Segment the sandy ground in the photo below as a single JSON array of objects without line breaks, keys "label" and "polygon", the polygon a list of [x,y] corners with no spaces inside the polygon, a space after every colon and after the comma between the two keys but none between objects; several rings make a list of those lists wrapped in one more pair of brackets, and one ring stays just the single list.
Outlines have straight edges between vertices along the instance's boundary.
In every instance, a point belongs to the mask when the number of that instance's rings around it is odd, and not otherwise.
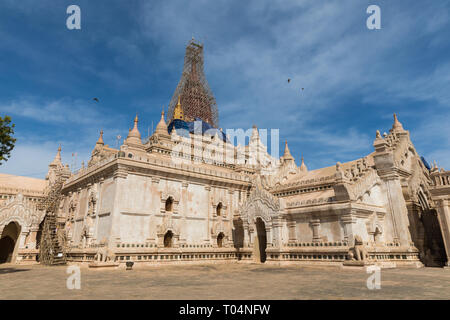
[{"label": "sandy ground", "polygon": [[196,299],[200,300],[215,299],[427,299],[450,299],[450,269],[433,268],[405,269],[381,269],[381,289],[369,290],[366,283],[369,275],[365,269],[353,270],[331,267],[280,266],[263,264],[230,264],[158,266],[139,268],[128,271],[123,269],[111,270],[95,270],[84,267],[80,268],[81,280],[81,288],[69,290],[66,283],[69,276],[67,266],[49,267],[38,265],[21,265],[1,264],[0,269],[0,299]]}]

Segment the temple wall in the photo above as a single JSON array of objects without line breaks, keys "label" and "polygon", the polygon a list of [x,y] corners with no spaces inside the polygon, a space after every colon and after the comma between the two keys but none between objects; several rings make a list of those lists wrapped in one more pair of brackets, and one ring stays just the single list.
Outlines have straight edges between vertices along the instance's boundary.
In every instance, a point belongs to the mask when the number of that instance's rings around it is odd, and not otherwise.
[{"label": "temple wall", "polygon": [[313,232],[311,227],[309,223],[309,218],[301,218],[296,220],[296,231],[297,241],[300,242],[312,242],[313,236]]},{"label": "temple wall", "polygon": [[[107,237],[113,242],[118,241],[124,243],[157,243],[158,227],[162,225],[167,214],[165,210],[165,202],[168,197],[174,198],[173,212],[171,216],[179,232],[180,241],[190,244],[216,243],[216,236],[211,233],[214,224],[222,221],[226,230],[231,238],[232,212],[238,205],[238,195],[237,191],[231,194],[227,188],[211,187],[203,185],[168,179],[129,174],[124,178],[111,179],[102,183],[99,194],[99,211],[95,238],[97,242]],[[75,222],[74,240],[78,241],[82,228],[83,220]],[[86,202],[82,210],[86,212],[88,198],[85,191],[81,191],[80,201]],[[216,206],[221,202],[223,207],[220,217],[216,217]]]},{"label": "temple wall", "polygon": [[334,217],[329,217],[331,218],[322,218],[320,224],[320,236],[324,242],[329,242],[340,241],[344,239],[343,231],[341,226],[338,220]]}]

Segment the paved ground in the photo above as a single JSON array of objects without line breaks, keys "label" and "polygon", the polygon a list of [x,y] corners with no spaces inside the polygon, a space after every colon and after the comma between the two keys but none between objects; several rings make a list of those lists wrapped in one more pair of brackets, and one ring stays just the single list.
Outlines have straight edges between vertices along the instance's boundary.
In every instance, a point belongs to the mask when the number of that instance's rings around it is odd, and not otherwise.
[{"label": "paved ground", "polygon": [[450,299],[450,270],[438,268],[404,269],[381,269],[381,290],[368,290],[366,282],[369,275],[363,270],[351,270],[334,267],[321,267],[283,266],[253,264],[187,265],[152,267],[130,270],[94,270],[81,267],[81,290],[68,290],[66,284],[67,276],[66,267],[52,267],[3,264],[0,267],[0,299],[198,299],[202,300],[209,299]]}]

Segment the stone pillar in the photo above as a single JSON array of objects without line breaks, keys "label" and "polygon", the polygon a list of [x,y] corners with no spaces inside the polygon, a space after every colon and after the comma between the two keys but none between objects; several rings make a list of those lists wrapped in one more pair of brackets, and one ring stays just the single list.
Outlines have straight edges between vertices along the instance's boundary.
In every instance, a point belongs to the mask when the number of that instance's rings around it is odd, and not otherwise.
[{"label": "stone pillar", "polygon": [[39,231],[39,227],[38,226],[36,227],[31,227],[30,230],[30,236],[29,240],[27,244],[30,249],[36,249],[36,244],[37,232]]},{"label": "stone pillar", "polygon": [[248,242],[249,246],[252,246],[254,243],[254,238],[256,233],[255,230],[255,226],[251,225],[248,228]]},{"label": "stone pillar", "polygon": [[398,175],[394,175],[386,176],[382,179],[385,181],[388,199],[389,210],[391,221],[393,225],[394,235],[394,243],[396,239],[403,246],[410,246],[411,242],[412,242],[409,230],[408,214],[407,209]]},{"label": "stone pillar", "polygon": [[250,246],[250,236],[249,225],[246,223],[245,222],[243,226],[244,232],[243,247],[246,248]]},{"label": "stone pillar", "polygon": [[[409,247],[411,244],[411,237],[409,231],[408,213],[403,193],[397,166],[394,156],[394,154],[387,141],[379,136],[378,135],[374,142],[375,153],[374,158],[375,166],[378,174],[384,182],[388,199],[388,213],[387,217],[392,225],[394,242],[398,242],[403,246]],[[409,133],[401,128],[395,128],[392,133],[400,141],[405,141],[409,139]]]},{"label": "stone pillar", "polygon": [[211,239],[211,218],[212,214],[211,209],[211,186],[207,185],[205,187],[207,201],[206,199],[207,206],[207,210],[206,231],[206,236],[204,239],[204,243],[209,244]]},{"label": "stone pillar", "polygon": [[[119,166],[119,168],[115,171],[113,176],[115,185],[113,205],[111,215],[111,231],[109,237],[109,243],[114,242],[112,243],[116,244],[121,242],[120,234],[120,230],[121,200],[121,194],[126,191],[126,187],[124,186],[127,176],[127,171]],[[100,241],[103,239],[99,239]]]},{"label": "stone pillar", "polygon": [[314,219],[310,221],[310,224],[312,228],[313,233],[313,237],[312,241],[315,242],[319,242],[321,241],[320,234],[320,219]]},{"label": "stone pillar", "polygon": [[281,248],[282,244],[282,230],[283,222],[282,218],[278,217],[272,219],[272,228],[271,232],[272,236],[272,243],[273,247],[280,248]]},{"label": "stone pillar", "polygon": [[19,236],[18,240],[19,244],[18,248],[21,249],[25,248],[25,244],[26,238],[28,234],[28,230],[24,231],[22,231]]},{"label": "stone pillar", "polygon": [[441,232],[445,248],[446,255],[447,261],[446,265],[450,267],[450,201],[447,199],[441,199],[436,201],[437,205],[437,214]]},{"label": "stone pillar", "polygon": [[178,212],[181,213],[181,218],[179,221],[180,225],[178,227],[179,233],[180,231],[179,245],[186,244],[186,220],[188,196],[188,188],[189,184],[187,181],[183,181],[182,184],[182,188],[179,206],[179,208]]},{"label": "stone pillar", "polygon": [[99,217],[100,210],[101,208],[102,194],[102,190],[104,183],[104,179],[105,178],[101,177],[97,186],[98,194],[96,204],[94,220],[94,230],[92,242],[97,243],[99,239],[98,238]]},{"label": "stone pillar", "polygon": [[289,237],[288,242],[291,243],[295,243],[297,242],[296,225],[296,221],[294,220],[290,220],[287,222],[287,226],[289,231]]},{"label": "stone pillar", "polygon": [[340,219],[343,226],[344,235],[344,239],[348,244],[349,245],[353,245],[354,241],[353,226],[356,222],[356,218],[354,217],[350,214],[347,214],[342,216],[341,217]]},{"label": "stone pillar", "polygon": [[272,247],[274,245],[273,232],[273,228],[270,226],[266,226],[266,238],[267,248]]}]

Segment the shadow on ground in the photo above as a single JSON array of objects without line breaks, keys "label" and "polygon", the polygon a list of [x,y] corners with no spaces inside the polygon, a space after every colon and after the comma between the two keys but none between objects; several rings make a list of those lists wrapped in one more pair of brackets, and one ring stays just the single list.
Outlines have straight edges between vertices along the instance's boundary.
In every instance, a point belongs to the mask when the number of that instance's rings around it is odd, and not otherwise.
[{"label": "shadow on ground", "polygon": [[5,274],[11,273],[22,272],[28,271],[31,269],[25,269],[9,268],[0,268],[0,275]]}]

